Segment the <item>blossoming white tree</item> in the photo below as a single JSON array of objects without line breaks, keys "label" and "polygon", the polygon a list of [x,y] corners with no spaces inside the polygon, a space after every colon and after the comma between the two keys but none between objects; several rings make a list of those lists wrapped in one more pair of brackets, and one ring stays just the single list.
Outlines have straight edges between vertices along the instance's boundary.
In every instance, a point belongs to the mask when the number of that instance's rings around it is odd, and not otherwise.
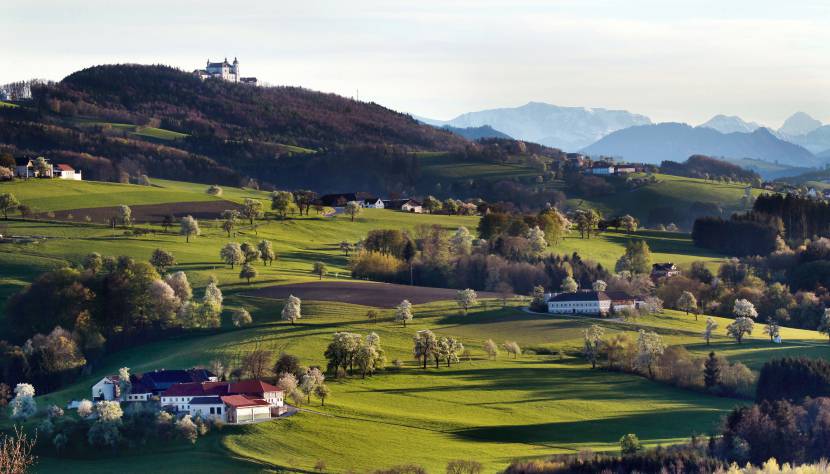
[{"label": "blossoming white tree", "polygon": [[405,328],[407,321],[413,320],[412,307],[411,303],[407,300],[403,300],[396,308],[395,313],[395,321],[402,323]]},{"label": "blossoming white tree", "polygon": [[282,319],[289,322],[293,325],[296,321],[302,317],[301,310],[301,300],[297,297],[290,295],[287,300],[282,310],[281,315]]}]

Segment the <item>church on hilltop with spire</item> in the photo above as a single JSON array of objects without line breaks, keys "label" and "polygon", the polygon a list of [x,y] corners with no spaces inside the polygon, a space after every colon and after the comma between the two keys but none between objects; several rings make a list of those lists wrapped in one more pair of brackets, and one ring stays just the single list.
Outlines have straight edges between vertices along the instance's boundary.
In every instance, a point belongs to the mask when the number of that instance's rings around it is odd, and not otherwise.
[{"label": "church on hilltop with spire", "polygon": [[236,83],[242,83],[256,85],[258,80],[254,77],[241,77],[239,70],[239,62],[237,58],[230,64],[226,57],[223,62],[212,62],[208,59],[205,69],[198,69],[193,72],[201,79],[216,78]]}]

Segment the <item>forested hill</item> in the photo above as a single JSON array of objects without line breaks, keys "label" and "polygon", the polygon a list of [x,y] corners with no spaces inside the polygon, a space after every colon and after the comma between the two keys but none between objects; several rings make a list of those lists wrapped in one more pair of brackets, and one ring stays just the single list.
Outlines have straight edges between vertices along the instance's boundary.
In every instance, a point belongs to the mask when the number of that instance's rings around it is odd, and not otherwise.
[{"label": "forested hill", "polygon": [[70,75],[52,88],[44,89],[40,95],[41,105],[66,113],[103,118],[109,121],[143,124],[157,119],[161,128],[196,136],[259,140],[317,149],[339,145],[366,144],[396,144],[428,149],[445,149],[462,146],[464,141],[449,133],[421,124],[409,116],[372,103],[360,102],[339,96],[295,87],[256,87],[216,80],[203,81],[188,73],[167,66],[121,65],[108,65],[89,68]]},{"label": "forested hill", "polygon": [[411,189],[418,177],[416,151],[462,152],[472,144],[456,134],[419,123],[409,116],[374,104],[296,87],[259,87],[216,80],[202,81],[191,74],[167,66],[109,65],[92,67],[75,73],[58,82],[33,88],[33,100],[20,102],[18,107],[0,107],[0,154],[43,156],[81,169],[87,179],[110,181],[136,180],[140,175],[217,184],[245,184],[252,178],[263,184],[295,188],[300,186],[320,191],[367,190],[382,191]]}]

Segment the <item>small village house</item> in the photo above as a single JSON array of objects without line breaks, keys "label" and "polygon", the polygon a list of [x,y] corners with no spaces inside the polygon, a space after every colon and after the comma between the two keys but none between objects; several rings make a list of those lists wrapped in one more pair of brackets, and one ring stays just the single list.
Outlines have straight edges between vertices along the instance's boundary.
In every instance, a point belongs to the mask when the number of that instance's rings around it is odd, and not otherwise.
[{"label": "small village house", "polygon": [[120,400],[121,396],[120,385],[120,378],[116,375],[110,375],[104,377],[98,382],[92,386],[91,392],[93,401],[107,401]]},{"label": "small village house", "polygon": [[82,174],[80,170],[76,170],[68,164],[58,164],[53,167],[53,177],[61,179],[82,181]]},{"label": "small village house", "polygon": [[400,209],[404,212],[419,213],[417,214],[423,213],[423,208],[421,203],[417,201],[410,199],[403,204]]},{"label": "small village house", "polygon": [[14,173],[16,178],[54,178],[70,180],[82,180],[82,174],[80,170],[77,170],[68,164],[62,163],[55,165],[51,163],[47,158],[46,162],[47,168],[44,174],[37,168],[36,159],[28,158],[16,158]]},{"label": "small village house", "polygon": [[663,263],[656,263],[652,265],[651,278],[655,280],[662,278],[667,278],[679,275],[681,274],[681,270],[672,262],[665,262]]}]

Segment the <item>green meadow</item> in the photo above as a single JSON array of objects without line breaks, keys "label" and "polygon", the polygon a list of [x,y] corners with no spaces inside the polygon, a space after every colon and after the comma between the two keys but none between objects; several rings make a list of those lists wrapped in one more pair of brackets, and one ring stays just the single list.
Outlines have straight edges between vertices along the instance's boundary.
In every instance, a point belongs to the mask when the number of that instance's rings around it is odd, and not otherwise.
[{"label": "green meadow", "polygon": [[[311,471],[319,460],[325,462],[327,472],[363,471],[409,462],[423,465],[431,472],[442,472],[449,459],[476,459],[485,464],[485,472],[495,472],[516,459],[591,450],[616,450],[620,436],[633,431],[649,446],[679,442],[694,434],[709,434],[727,411],[744,401],[675,388],[634,375],[592,369],[579,355],[583,331],[594,322],[610,333],[655,330],[671,345],[681,345],[701,356],[713,349],[756,370],[768,359],[785,355],[830,356],[828,340],[816,332],[783,328],[783,344],[771,344],[757,325],[753,336],[740,345],[726,338],[724,318],[710,347],[701,338],[705,319],[670,311],[629,322],[526,313],[515,300],[503,308],[500,302],[487,300],[463,316],[453,302],[437,302],[414,306],[415,320],[405,328],[394,323],[391,309],[380,309],[381,318],[374,323],[366,319],[367,307],[334,302],[303,301],[303,317],[294,327],[279,320],[281,301],[246,296],[254,288],[316,279],[310,272],[313,261],[324,261],[330,270],[326,278],[349,279],[347,258],[337,247],[342,240],[356,241],[375,228],[413,228],[420,223],[475,229],[477,217],[416,215],[386,210],[366,210],[353,221],[346,215],[323,216],[313,215],[279,220],[269,215],[254,228],[242,222],[230,240],[214,220],[201,220],[202,235],[186,243],[184,237],[149,225],[155,232],[138,237],[100,224],[47,222],[14,219],[0,222],[4,234],[44,236],[34,243],[0,245],[0,299],[4,300],[44,270],[79,262],[88,252],[147,259],[155,248],[165,248],[177,257],[176,270],[186,270],[199,295],[210,274],[219,277],[227,308],[246,307],[255,321],[243,329],[231,327],[226,313],[222,328],[196,331],[108,355],[103,364],[77,383],[37,399],[40,406],[88,397],[92,383],[126,365],[135,373],[160,368],[185,368],[260,348],[296,354],[305,365],[324,365],[323,352],[334,331],[377,332],[389,362],[399,358],[403,363],[401,370],[385,370],[371,377],[328,381],[332,394],[323,407],[315,398],[296,416],[253,426],[229,427],[200,439],[194,446],[176,443],[131,451],[86,453],[80,458],[41,457],[38,472],[141,472],[162,467],[169,472],[210,472]],[[102,183],[34,180],[0,184],[0,192],[13,192],[22,202],[43,211],[85,207],[193,202],[221,199],[237,202],[249,197],[267,200],[267,192],[225,187],[222,197],[207,196],[205,185],[154,180],[151,187]],[[715,263],[723,257],[695,249],[687,234],[642,231],[632,235],[611,231],[587,240],[571,235],[551,251],[579,254],[612,267],[630,237],[647,239],[655,259],[686,264],[696,259]],[[413,333],[425,328],[461,339],[470,355],[451,367],[420,369],[410,355]],[[256,265],[260,275],[249,285],[219,261],[219,250],[227,241],[253,241],[271,239],[280,258],[270,267]],[[498,342],[517,341],[527,352],[514,360],[503,354],[489,361],[481,348],[489,337]]]},{"label": "green meadow", "polygon": [[[624,191],[590,200],[570,199],[569,204],[578,207],[593,207],[598,209],[605,215],[619,215],[628,213],[644,222],[652,209],[660,207],[670,207],[685,213],[693,203],[697,202],[718,204],[724,211],[724,215],[746,210],[742,203],[746,185],[738,183],[723,183],[699,179],[660,174],[654,174],[658,181],[629,191]],[[753,188],[752,195],[756,197],[765,191]]]}]

